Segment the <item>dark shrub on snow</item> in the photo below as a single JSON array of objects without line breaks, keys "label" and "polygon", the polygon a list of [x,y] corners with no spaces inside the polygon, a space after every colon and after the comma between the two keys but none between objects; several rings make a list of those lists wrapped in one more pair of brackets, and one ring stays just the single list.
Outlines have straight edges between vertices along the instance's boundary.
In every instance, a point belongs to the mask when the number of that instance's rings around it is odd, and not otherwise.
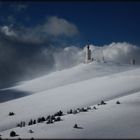
[{"label": "dark shrub on snow", "polygon": [[67,110],[67,114],[72,114],[73,112],[71,108],[68,112]]},{"label": "dark shrub on snow", "polygon": [[73,114],[77,114],[78,112],[79,111],[75,110],[74,109]]},{"label": "dark shrub on snow", "polygon": [[96,110],[97,109],[95,106],[92,108]]},{"label": "dark shrub on snow", "polygon": [[16,127],[25,127],[25,121],[21,121],[21,123],[16,125],[18,126]]},{"label": "dark shrub on snow", "polygon": [[73,128],[78,128],[78,125],[76,124],[74,124]]},{"label": "dark shrub on snow", "polygon": [[40,123],[41,121],[41,119],[39,117],[37,120],[37,123]]},{"label": "dark shrub on snow", "polygon": [[11,131],[10,134],[11,138],[12,137],[18,136],[17,135],[15,131]]},{"label": "dark shrub on snow", "polygon": [[29,132],[30,133],[34,133],[34,131],[30,129]]},{"label": "dark shrub on snow", "polygon": [[25,124],[26,124],[24,120],[22,123],[23,128],[24,126],[25,128]]},{"label": "dark shrub on snow", "polygon": [[16,114],[13,112],[9,112],[9,116],[12,116]]},{"label": "dark shrub on snow", "polygon": [[120,104],[119,100],[118,102],[117,100],[116,104]]},{"label": "dark shrub on snow", "polygon": [[102,99],[101,104],[101,105],[105,105],[106,104]]},{"label": "dark shrub on snow", "polygon": [[53,123],[53,120],[50,119],[45,123],[49,124]]},{"label": "dark shrub on snow", "polygon": [[49,120],[51,116],[49,114],[46,119],[47,120]]},{"label": "dark shrub on snow", "polygon": [[17,124],[17,127],[21,127],[21,125],[19,124]]},{"label": "dark shrub on snow", "polygon": [[91,110],[91,107],[89,106],[87,106],[87,110]]},{"label": "dark shrub on snow", "polygon": [[43,117],[41,118],[42,122],[45,121],[45,117]]},{"label": "dark shrub on snow", "polygon": [[55,113],[54,116],[62,116],[63,114],[63,113],[60,109],[60,111]]},{"label": "dark shrub on snow", "polygon": [[40,123],[45,121],[45,117],[42,117],[38,118],[37,122]]},{"label": "dark shrub on snow", "polygon": [[28,125],[32,125],[33,124],[33,120],[31,119],[28,124]]},{"label": "dark shrub on snow", "polygon": [[61,119],[59,115],[56,119],[55,117],[55,121],[61,121]]},{"label": "dark shrub on snow", "polygon": [[36,120],[33,120],[33,124],[36,124]]},{"label": "dark shrub on snow", "polygon": [[55,116],[53,115],[49,118],[52,120],[56,119],[55,118]]},{"label": "dark shrub on snow", "polygon": [[87,112],[87,108],[82,108],[82,110],[81,108],[82,112]]}]

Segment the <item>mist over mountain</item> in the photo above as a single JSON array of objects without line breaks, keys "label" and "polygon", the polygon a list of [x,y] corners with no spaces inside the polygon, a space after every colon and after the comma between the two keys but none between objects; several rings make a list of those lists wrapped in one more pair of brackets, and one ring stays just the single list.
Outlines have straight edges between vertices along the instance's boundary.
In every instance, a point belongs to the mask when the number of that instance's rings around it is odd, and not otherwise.
[{"label": "mist over mountain", "polygon": [[[56,47],[51,44],[37,44],[37,45],[30,43],[25,42],[23,43],[11,40],[1,35],[0,38],[0,78],[1,76],[0,82],[0,86],[3,86],[4,84],[8,84],[13,81],[29,79],[45,74],[49,73],[53,71],[59,70],[71,67],[84,62],[85,56],[85,46],[71,46],[69,45],[61,47]],[[96,59],[97,60],[102,60],[102,56],[107,61],[111,61],[115,63],[128,64],[129,64],[130,59],[134,58],[135,60],[136,58],[136,64],[140,64],[140,59],[139,52],[140,54],[140,49],[138,46],[125,42],[116,42],[109,44],[109,45],[97,46],[90,44],[90,48],[92,52],[92,57]]]}]

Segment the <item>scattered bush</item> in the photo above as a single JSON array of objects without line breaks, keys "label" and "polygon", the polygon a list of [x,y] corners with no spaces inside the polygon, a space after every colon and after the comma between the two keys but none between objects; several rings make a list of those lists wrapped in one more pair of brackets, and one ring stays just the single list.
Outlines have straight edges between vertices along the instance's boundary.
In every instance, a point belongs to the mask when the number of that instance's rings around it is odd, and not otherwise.
[{"label": "scattered bush", "polygon": [[57,112],[53,115],[56,116],[62,116],[63,114],[63,112],[61,110]]},{"label": "scattered bush", "polygon": [[55,116],[53,114],[50,118],[51,120],[55,120]]},{"label": "scattered bush", "polygon": [[10,134],[11,138],[12,137],[18,136],[17,135],[15,131],[11,131]]},{"label": "scattered bush", "polygon": [[78,125],[76,124],[74,124],[73,128],[78,128]]},{"label": "scattered bush", "polygon": [[101,105],[105,105],[106,104],[102,99],[101,103],[98,104],[98,106]]},{"label": "scattered bush", "polygon": [[55,121],[61,121],[60,115],[59,117],[55,118]]},{"label": "scattered bush", "polygon": [[45,121],[45,117],[42,117],[38,118],[37,122],[40,123]]},{"label": "scattered bush", "polygon": [[51,116],[49,114],[46,119],[47,120],[49,120]]},{"label": "scattered bush", "polygon": [[17,124],[17,127],[21,127],[20,124]]},{"label": "scattered bush", "polygon": [[87,110],[87,108],[81,108],[80,107],[79,112],[86,112]]},{"label": "scattered bush", "polygon": [[89,106],[86,107],[87,110],[91,110],[91,107]]},{"label": "scattered bush", "polygon": [[79,111],[75,110],[74,109],[73,114],[77,114],[78,112]]},{"label": "scattered bush", "polygon": [[30,129],[29,132],[30,133],[34,133],[34,131]]},{"label": "scattered bush", "polygon": [[71,108],[68,112],[67,110],[67,114],[72,114],[73,112]]},{"label": "scattered bush", "polygon": [[102,100],[100,104],[101,105],[105,105],[106,103]]},{"label": "scattered bush", "polygon": [[54,122],[50,119],[45,123],[50,124]]},{"label": "scattered bush", "polygon": [[36,120],[33,120],[33,124],[36,124]]},{"label": "scattered bush", "polygon": [[95,106],[92,108],[96,110],[97,109]]},{"label": "scattered bush", "polygon": [[41,122],[39,117],[37,120],[37,123],[40,123]]},{"label": "scattered bush", "polygon": [[24,120],[22,123],[23,128],[24,126],[25,128],[25,124],[26,124]]},{"label": "scattered bush", "polygon": [[29,125],[33,125],[33,120],[31,119],[28,124]]},{"label": "scattered bush", "polygon": [[116,104],[120,104],[119,100],[118,102],[117,100]]},{"label": "scattered bush", "polygon": [[42,117],[41,120],[42,122],[45,121],[45,117]]},{"label": "scattered bush", "polygon": [[25,121],[21,121],[21,123],[17,124],[17,127],[25,127]]},{"label": "scattered bush", "polygon": [[12,116],[16,114],[13,112],[9,112],[9,116]]},{"label": "scattered bush", "polygon": [[82,112],[87,112],[87,108],[82,108],[82,110],[81,108]]}]

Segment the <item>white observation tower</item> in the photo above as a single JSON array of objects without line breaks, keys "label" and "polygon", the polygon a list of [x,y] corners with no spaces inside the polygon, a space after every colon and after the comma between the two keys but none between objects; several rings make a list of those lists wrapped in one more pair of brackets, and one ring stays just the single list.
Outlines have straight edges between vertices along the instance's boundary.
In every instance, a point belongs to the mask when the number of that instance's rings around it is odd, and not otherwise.
[{"label": "white observation tower", "polygon": [[94,60],[93,59],[92,57],[91,59],[91,51],[89,47],[89,45],[87,45],[86,50],[86,58],[85,62],[88,63]]}]

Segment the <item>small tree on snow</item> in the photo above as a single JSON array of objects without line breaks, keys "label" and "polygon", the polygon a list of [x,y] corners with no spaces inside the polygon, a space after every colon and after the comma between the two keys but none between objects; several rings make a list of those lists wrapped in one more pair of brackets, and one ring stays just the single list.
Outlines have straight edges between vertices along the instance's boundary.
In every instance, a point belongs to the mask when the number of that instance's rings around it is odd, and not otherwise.
[{"label": "small tree on snow", "polygon": [[15,131],[11,131],[10,134],[11,137],[17,136],[16,132]]},{"label": "small tree on snow", "polygon": [[74,124],[73,128],[78,128],[78,125],[76,124]]},{"label": "small tree on snow", "polygon": [[118,102],[117,100],[116,104],[120,104],[119,100]]}]

